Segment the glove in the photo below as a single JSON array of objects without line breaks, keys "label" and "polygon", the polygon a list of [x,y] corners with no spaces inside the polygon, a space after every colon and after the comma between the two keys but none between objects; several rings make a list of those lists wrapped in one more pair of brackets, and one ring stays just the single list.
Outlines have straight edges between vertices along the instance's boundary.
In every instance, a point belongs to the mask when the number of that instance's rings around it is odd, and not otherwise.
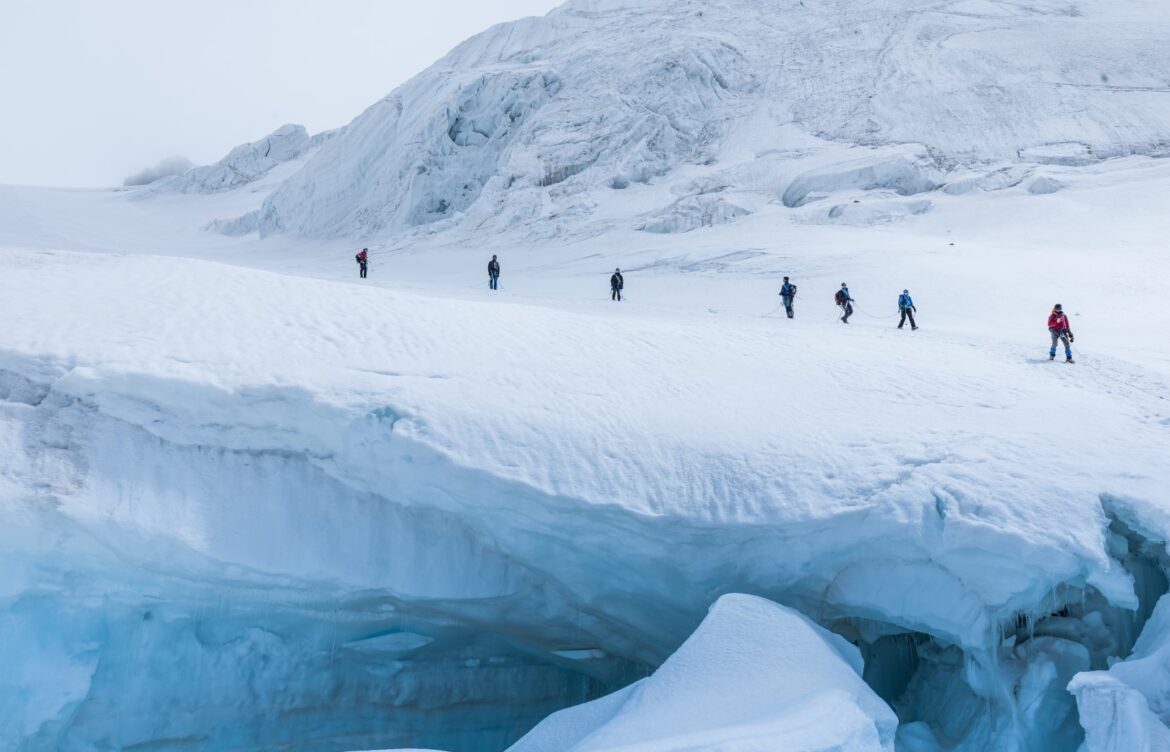
[{"label": "glove", "polygon": [[1068,336],[1070,344],[1074,342],[1075,342],[1075,338],[1072,332],[1070,331],[1069,330],[1068,335]]}]

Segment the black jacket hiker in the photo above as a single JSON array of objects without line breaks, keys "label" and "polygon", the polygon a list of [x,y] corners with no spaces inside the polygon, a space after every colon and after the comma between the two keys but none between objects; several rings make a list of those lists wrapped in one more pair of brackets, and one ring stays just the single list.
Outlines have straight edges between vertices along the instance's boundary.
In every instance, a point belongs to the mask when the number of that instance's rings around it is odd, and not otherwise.
[{"label": "black jacket hiker", "polygon": [[842,309],[843,315],[840,320],[845,324],[849,323],[848,319],[853,313],[853,304],[855,301],[852,297],[846,284],[842,283],[841,289],[836,292],[835,301]]},{"label": "black jacket hiker", "polygon": [[488,264],[489,282],[490,289],[494,290],[498,290],[498,280],[500,273],[500,265],[495,254],[493,255],[491,260]]},{"label": "black jacket hiker", "polygon": [[611,276],[611,300],[618,301],[622,299],[621,294],[624,287],[624,279],[619,269],[615,269],[615,273]]}]

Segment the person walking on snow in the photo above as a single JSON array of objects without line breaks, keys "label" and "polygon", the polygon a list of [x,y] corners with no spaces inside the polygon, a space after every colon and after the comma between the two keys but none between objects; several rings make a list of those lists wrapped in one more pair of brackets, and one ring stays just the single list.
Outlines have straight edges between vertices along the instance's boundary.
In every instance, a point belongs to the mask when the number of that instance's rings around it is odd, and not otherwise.
[{"label": "person walking on snow", "polygon": [[788,319],[794,319],[794,311],[793,302],[796,296],[797,290],[797,286],[789,282],[789,277],[785,276],[783,279],[783,284],[779,293],[781,297]]},{"label": "person walking on snow", "polygon": [[917,312],[910,294],[905,288],[898,299],[898,305],[901,315],[901,319],[898,328],[902,329],[908,318],[912,328],[912,331],[918,328],[915,322],[913,314]]},{"label": "person walking on snow", "polygon": [[1061,304],[1056,304],[1048,320],[1048,327],[1051,337],[1050,360],[1054,360],[1056,356],[1058,343],[1063,343],[1066,357],[1066,363],[1074,363],[1071,345],[1075,340],[1067,317],[1063,312]]},{"label": "person walking on snow", "polygon": [[851,296],[846,283],[842,283],[841,289],[837,291],[835,298],[836,304],[842,308],[843,315],[840,319],[843,323],[848,324],[848,319],[853,313],[853,304],[855,301]]},{"label": "person walking on snow", "polygon": [[490,290],[498,290],[498,279],[500,275],[500,265],[495,254],[494,253],[488,265],[489,280]]},{"label": "person walking on snow", "polygon": [[368,249],[364,248],[354,257],[359,266],[359,270],[360,278],[367,278],[368,264]]},{"label": "person walking on snow", "polygon": [[620,268],[616,268],[614,273],[611,277],[611,300],[617,301],[621,301],[622,297],[621,296],[624,285],[624,279],[620,270]]}]

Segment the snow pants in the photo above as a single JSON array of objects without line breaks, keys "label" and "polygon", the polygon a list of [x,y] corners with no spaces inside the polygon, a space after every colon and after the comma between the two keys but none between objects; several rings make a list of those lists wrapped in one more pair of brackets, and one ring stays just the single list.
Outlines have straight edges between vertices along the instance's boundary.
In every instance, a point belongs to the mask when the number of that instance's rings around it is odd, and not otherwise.
[{"label": "snow pants", "polygon": [[1060,332],[1056,330],[1050,330],[1051,342],[1050,357],[1056,357],[1058,343],[1062,343],[1064,347],[1066,358],[1072,358],[1071,344],[1067,332]]},{"label": "snow pants", "polygon": [[793,298],[788,296],[782,296],[783,305],[785,309],[788,318],[790,319],[794,318]]},{"label": "snow pants", "polygon": [[901,319],[898,328],[902,329],[907,321],[908,319],[912,329],[917,329],[917,326],[913,316],[913,309],[901,309]]},{"label": "snow pants", "polygon": [[621,301],[621,288],[613,287],[615,288],[611,288],[611,300],[617,301]]},{"label": "snow pants", "polygon": [[853,313],[853,308],[851,302],[848,302],[842,305],[843,315],[841,321],[848,324],[848,320]]},{"label": "snow pants", "polygon": [[368,264],[362,263],[358,265],[359,267],[360,278],[367,278]]},{"label": "snow pants", "polygon": [[498,290],[498,275],[491,273],[489,282],[490,286],[490,289],[494,290]]}]

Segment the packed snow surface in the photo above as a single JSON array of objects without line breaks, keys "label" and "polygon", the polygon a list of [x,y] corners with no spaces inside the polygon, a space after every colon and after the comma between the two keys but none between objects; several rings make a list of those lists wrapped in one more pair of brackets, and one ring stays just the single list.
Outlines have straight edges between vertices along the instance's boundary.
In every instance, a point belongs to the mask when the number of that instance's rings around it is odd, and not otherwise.
[{"label": "packed snow surface", "polygon": [[[871,729],[885,746],[895,712],[897,749],[912,752],[1110,752],[1166,743],[1169,560],[1170,350],[1160,312],[1167,260],[1167,18],[1156,3],[686,2],[584,2],[484,33],[338,131],[313,137],[295,127],[235,150],[224,161],[139,190],[78,191],[0,187],[0,738],[5,750],[344,750],[424,746],[456,752],[505,749],[557,710],[542,728],[613,746],[675,743],[634,733],[680,715],[678,749],[760,721],[840,749],[842,729]],[[1071,313],[1077,363],[1049,362],[1045,318],[1056,301]],[[703,681],[751,654],[740,702],[702,699]],[[895,329],[897,294],[910,288],[921,330]],[[845,280],[859,303],[848,327],[838,321],[831,294]],[[799,284],[795,320],[785,319],[776,294],[782,274]],[[371,253],[370,279],[357,279],[353,244],[335,236],[358,236]],[[765,691],[816,691],[818,699],[765,707]],[[502,262],[501,290],[488,291],[485,265],[494,252]],[[620,266],[627,300],[611,304],[607,279]]]}]

